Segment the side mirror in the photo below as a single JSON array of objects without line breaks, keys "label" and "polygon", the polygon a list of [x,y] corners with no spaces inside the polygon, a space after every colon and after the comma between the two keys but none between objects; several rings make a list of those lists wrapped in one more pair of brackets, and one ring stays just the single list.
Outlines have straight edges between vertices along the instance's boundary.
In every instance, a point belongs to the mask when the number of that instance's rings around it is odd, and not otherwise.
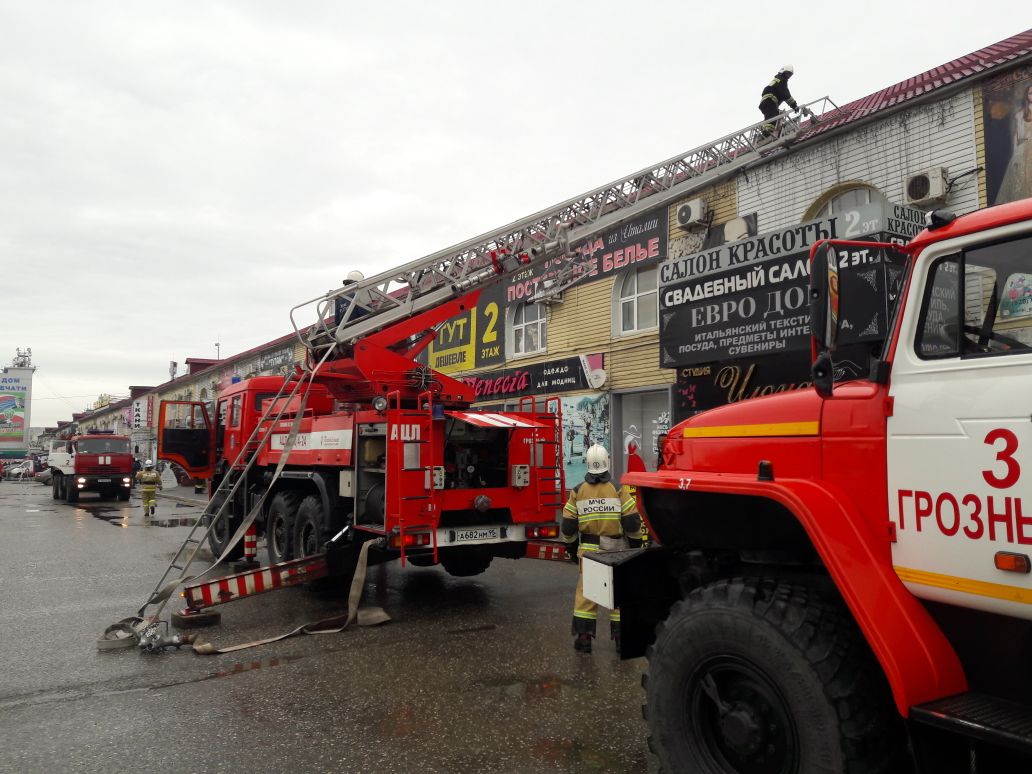
[{"label": "side mirror", "polygon": [[811,274],[809,290],[811,323],[811,331],[821,350],[835,350],[840,322],[839,305],[840,301],[837,251],[831,243],[826,242],[818,244],[812,254],[811,263]]},{"label": "side mirror", "polygon": [[831,397],[833,393],[834,381],[834,374],[832,357],[828,350],[822,350],[813,363],[811,369],[811,374],[814,386],[816,391],[820,397],[826,399]]}]

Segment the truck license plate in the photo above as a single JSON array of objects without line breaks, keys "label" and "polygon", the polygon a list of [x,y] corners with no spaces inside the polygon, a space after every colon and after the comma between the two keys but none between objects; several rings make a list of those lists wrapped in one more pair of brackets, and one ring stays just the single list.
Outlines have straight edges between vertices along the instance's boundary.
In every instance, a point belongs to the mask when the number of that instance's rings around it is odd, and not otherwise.
[{"label": "truck license plate", "polygon": [[484,540],[498,539],[499,535],[499,530],[496,526],[491,528],[467,529],[456,530],[455,535],[454,542],[464,542]]},{"label": "truck license plate", "polygon": [[97,479],[98,483],[110,483],[112,479],[108,478],[99,478]]}]

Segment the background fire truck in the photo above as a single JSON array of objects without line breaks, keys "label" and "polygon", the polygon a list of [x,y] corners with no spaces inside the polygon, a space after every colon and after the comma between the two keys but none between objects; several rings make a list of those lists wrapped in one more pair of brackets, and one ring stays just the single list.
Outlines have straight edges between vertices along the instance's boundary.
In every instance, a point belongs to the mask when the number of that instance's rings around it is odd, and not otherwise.
[{"label": "background fire truck", "polygon": [[96,492],[101,498],[116,497],[124,502],[129,500],[131,490],[132,460],[129,437],[116,435],[111,431],[92,430],[85,434],[72,436],[68,439],[54,439],[47,460],[47,464],[52,474],[51,483],[53,499],[65,499],[69,503],[77,502],[82,492]]},{"label": "background fire truck", "polygon": [[[989,772],[1032,770],[1032,503],[1024,503],[1032,473],[1032,304],[1024,290],[1032,279],[1032,199],[960,217],[933,212],[928,228],[901,250],[906,274],[885,346],[871,358],[869,377],[835,384],[834,351],[854,298],[839,289],[839,267],[849,265],[852,250],[872,249],[872,243],[822,243],[812,251],[811,320],[815,336],[814,388],[740,402],[696,415],[674,427],[663,442],[659,471],[630,474],[658,547],[593,557],[585,566],[585,592],[601,604],[622,608],[623,657],[649,655],[645,708],[652,746],[667,771],[745,772],[886,771]],[[893,245],[873,245],[888,257]]]}]

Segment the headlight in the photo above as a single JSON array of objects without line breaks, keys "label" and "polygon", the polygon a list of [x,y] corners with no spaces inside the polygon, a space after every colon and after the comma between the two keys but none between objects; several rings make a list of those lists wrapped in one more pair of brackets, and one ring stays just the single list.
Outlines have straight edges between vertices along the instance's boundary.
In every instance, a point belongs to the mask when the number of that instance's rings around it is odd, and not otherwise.
[{"label": "headlight", "polygon": [[129,484],[131,483],[131,479],[128,477],[124,477],[122,480],[124,484]]},{"label": "headlight", "polygon": [[372,403],[373,408],[378,412],[383,412],[387,409],[388,405],[387,399],[383,396],[377,396],[373,398]]},{"label": "headlight", "polygon": [[77,481],[77,483],[81,484],[85,484],[86,483],[86,479],[84,478],[78,478]]}]

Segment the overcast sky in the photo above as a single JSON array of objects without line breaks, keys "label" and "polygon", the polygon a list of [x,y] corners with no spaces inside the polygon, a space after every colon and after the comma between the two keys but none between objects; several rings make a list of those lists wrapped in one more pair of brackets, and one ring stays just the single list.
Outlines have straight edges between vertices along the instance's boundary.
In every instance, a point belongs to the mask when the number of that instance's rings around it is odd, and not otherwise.
[{"label": "overcast sky", "polygon": [[827,95],[840,105],[1019,32],[1031,24],[1026,2],[982,4],[961,18],[941,4],[891,2],[840,3],[542,2],[335,2],[214,1],[176,3],[0,0],[0,258],[3,274],[0,363],[9,363],[17,347],[32,347],[35,372],[31,425],[52,425],[106,393],[126,396],[130,384],[156,385],[168,379],[168,361],[222,355],[237,354],[290,331],[289,308],[335,287],[353,267],[374,274],[496,227],[757,121],[759,91],[782,63],[795,64],[792,92],[801,103]]}]

